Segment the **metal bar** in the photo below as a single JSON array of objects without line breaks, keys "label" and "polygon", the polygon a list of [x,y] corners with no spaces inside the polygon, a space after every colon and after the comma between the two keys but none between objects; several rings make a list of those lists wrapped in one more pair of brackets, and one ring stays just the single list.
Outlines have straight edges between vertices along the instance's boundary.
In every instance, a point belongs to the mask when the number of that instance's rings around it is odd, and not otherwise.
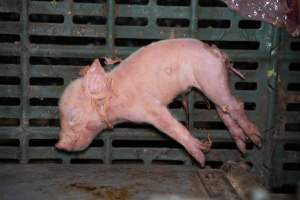
[{"label": "metal bar", "polygon": [[[287,181],[293,179],[293,175],[289,173],[283,168],[284,164],[289,162],[293,162],[298,163],[297,159],[287,156],[288,149],[285,149],[287,143],[295,144],[299,144],[299,138],[295,132],[290,132],[285,129],[285,124],[287,123],[287,119],[292,115],[286,111],[286,105],[288,102],[291,103],[297,102],[297,94],[294,94],[292,98],[289,97],[292,96],[290,91],[288,91],[287,84],[294,81],[288,76],[296,71],[289,71],[288,65],[292,62],[298,62],[299,58],[293,57],[293,53],[300,53],[298,52],[293,52],[289,49],[291,48],[290,43],[293,39],[287,36],[285,31],[278,32],[278,33],[279,40],[278,45],[278,50],[275,55],[277,63],[276,74],[276,96],[274,110],[275,115],[273,120],[275,129],[274,133],[272,136],[272,146],[277,148],[273,149],[272,162],[272,173],[270,177],[270,187],[280,187],[284,184],[292,184]],[[295,155],[299,155],[299,151],[295,151]],[[297,184],[295,180],[293,184]]]},{"label": "metal bar", "polygon": [[[255,60],[265,60],[268,58],[266,58],[264,53],[258,53],[258,51],[256,50],[230,50],[224,49],[225,53],[233,60],[241,59],[248,60],[253,60],[255,57]],[[127,56],[135,51],[141,47],[116,47],[117,52],[118,50],[118,55],[123,56]],[[198,34],[197,38],[199,38],[200,35]]]},{"label": "metal bar", "polygon": [[[115,11],[115,1],[107,1],[107,34],[106,36],[108,56],[111,57],[113,57],[115,53],[114,52],[114,31]],[[104,162],[105,164],[109,164],[111,163],[112,151],[112,140],[111,136],[109,132],[105,132],[101,134],[103,134],[104,146],[104,152],[105,150],[104,157]]]},{"label": "metal bar", "polygon": [[114,57],[114,30],[115,12],[115,1],[109,1],[111,0],[107,1],[107,34],[106,36],[107,40],[108,56],[112,57],[113,55]]},{"label": "metal bar", "polygon": [[60,45],[34,45],[34,43],[31,47],[30,51],[31,55],[38,56],[42,56],[57,57],[61,56],[62,57],[77,57],[82,58],[87,57],[94,58],[98,56],[99,56],[99,54],[103,55],[107,54],[107,50],[104,47],[100,46],[83,46],[79,48],[77,47],[79,46],[65,46],[62,49]]},{"label": "metal bar", "polygon": [[267,131],[264,135],[265,138],[263,156],[264,163],[263,164],[263,168],[265,175],[265,184],[270,186],[271,184],[272,186],[272,178],[274,175],[271,170],[272,168],[272,159],[274,151],[273,152],[272,147],[274,147],[274,141],[273,136],[276,130],[273,126],[276,126],[275,118],[276,106],[276,94],[277,86],[276,81],[277,83],[278,67],[278,48],[280,41],[280,35],[281,31],[277,28],[273,28],[272,37],[272,48],[270,52],[270,66],[268,70],[275,70],[276,72],[276,76],[268,77],[268,89],[267,91],[269,96],[268,109],[268,114],[267,119],[266,130],[270,130],[271,131]]},{"label": "metal bar", "polygon": [[22,71],[21,72],[22,76],[21,77],[21,86],[22,90],[21,103],[22,110],[21,115],[21,121],[20,125],[22,128],[23,132],[20,136],[20,145],[21,149],[20,162],[22,163],[26,163],[27,161],[27,138],[28,134],[26,130],[28,126],[28,118],[27,114],[28,108],[28,88],[29,90],[28,85],[29,80],[28,73],[29,60],[28,45],[29,42],[28,37],[28,1],[22,1],[21,20],[21,36],[20,34],[21,40],[21,67]]},{"label": "metal bar", "polygon": [[79,155],[74,154],[72,155],[67,155],[63,153],[56,151],[54,147],[50,147],[34,146],[36,147],[31,147],[28,151],[28,159],[46,159],[57,158],[70,161],[73,158],[85,158],[101,159],[101,161],[103,157],[102,152],[104,152],[101,147],[93,147],[89,148],[89,150],[84,152]]},{"label": "metal bar", "polygon": [[289,132],[285,132],[285,135],[281,135],[277,134],[273,136],[274,141],[283,142],[298,143],[300,143],[300,135],[298,134],[289,134]]},{"label": "metal bar", "polygon": [[[198,16],[198,0],[196,0],[191,2],[191,7],[190,24],[190,36],[194,38],[195,38],[197,34]],[[189,107],[188,108],[189,113],[187,121],[188,126],[189,130],[192,130],[193,126],[194,119],[193,118],[193,109],[195,101],[194,98],[194,94],[192,93],[191,92],[188,96]]]},{"label": "metal bar", "polygon": [[23,130],[22,132],[21,127],[0,127],[0,139],[11,139],[20,138],[22,134]]}]

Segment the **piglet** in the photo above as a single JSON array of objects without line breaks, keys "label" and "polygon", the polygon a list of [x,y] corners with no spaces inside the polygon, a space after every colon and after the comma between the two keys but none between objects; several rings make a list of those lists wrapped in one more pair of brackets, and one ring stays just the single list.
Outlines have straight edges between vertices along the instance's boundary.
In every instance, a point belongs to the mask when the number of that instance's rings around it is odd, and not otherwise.
[{"label": "piglet", "polygon": [[227,56],[214,46],[210,46],[196,39],[170,39],[153,43],[136,51],[111,71],[106,73],[97,58],[90,66],[83,68],[81,76],[67,86],[59,102],[59,106],[61,121],[61,130],[56,148],[68,151],[80,151],[86,149],[100,131],[107,128],[112,128],[115,124],[127,121],[141,123],[149,123],[179,143],[203,166],[206,160],[203,152],[209,149],[210,143],[198,140],[180,123],[170,114],[167,106],[176,96],[193,87],[198,89],[214,103],[220,117],[228,128],[240,151],[244,153],[246,151],[245,144],[246,139],[250,138],[256,145],[261,146],[261,136],[256,126],[246,117],[243,107],[243,103],[235,98],[231,93],[228,84],[228,77],[229,71],[233,71],[242,76],[239,72],[232,67]]}]

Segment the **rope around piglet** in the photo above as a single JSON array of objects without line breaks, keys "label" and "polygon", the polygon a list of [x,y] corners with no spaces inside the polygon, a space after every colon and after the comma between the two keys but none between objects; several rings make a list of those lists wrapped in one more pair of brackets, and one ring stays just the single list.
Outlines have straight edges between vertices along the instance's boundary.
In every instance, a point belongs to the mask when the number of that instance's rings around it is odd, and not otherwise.
[{"label": "rope around piglet", "polygon": [[[91,105],[94,106],[101,119],[105,122],[106,126],[110,129],[113,129],[113,125],[112,124],[109,120],[107,116],[107,114],[109,110],[111,102],[112,96],[117,96],[113,88],[113,83],[114,83],[113,79],[109,77],[105,79],[105,85],[112,95],[107,96],[102,99],[93,98],[91,95]],[[122,59],[118,58],[113,59],[106,57],[104,57],[105,61],[105,64],[109,65],[118,63],[122,61]],[[80,70],[79,75],[80,76],[82,77],[85,76],[91,66],[87,65]]]}]

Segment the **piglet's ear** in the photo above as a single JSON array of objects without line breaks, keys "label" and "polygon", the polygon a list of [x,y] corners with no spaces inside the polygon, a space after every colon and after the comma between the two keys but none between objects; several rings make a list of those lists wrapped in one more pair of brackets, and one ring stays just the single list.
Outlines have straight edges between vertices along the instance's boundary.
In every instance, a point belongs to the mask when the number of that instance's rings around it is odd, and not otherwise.
[{"label": "piglet's ear", "polygon": [[105,75],[105,72],[103,68],[98,59],[95,59],[90,67],[90,65],[88,65],[84,66],[79,72],[79,76],[83,77],[89,73],[101,73],[99,74],[104,73]]},{"label": "piglet's ear", "polygon": [[86,75],[90,67],[88,64],[87,66],[83,67],[79,72],[79,76],[82,77]]},{"label": "piglet's ear", "polygon": [[104,69],[103,68],[103,67],[99,61],[99,59],[95,59],[90,67],[88,71],[88,73],[96,73],[100,75],[100,74],[104,75],[105,73]]},{"label": "piglet's ear", "polygon": [[83,70],[87,67],[88,68],[84,71],[86,71],[86,74],[84,75],[95,74],[104,76],[105,74],[105,72],[100,62],[99,63],[99,59],[95,59],[91,65],[91,66],[88,67],[89,66],[84,67]]},{"label": "piglet's ear", "polygon": [[86,92],[94,98],[98,99],[102,99],[103,98],[107,95],[106,93],[107,89],[106,84],[106,74],[98,59],[95,59],[92,64],[87,70],[86,73],[83,78],[84,78],[84,80],[83,84]]}]

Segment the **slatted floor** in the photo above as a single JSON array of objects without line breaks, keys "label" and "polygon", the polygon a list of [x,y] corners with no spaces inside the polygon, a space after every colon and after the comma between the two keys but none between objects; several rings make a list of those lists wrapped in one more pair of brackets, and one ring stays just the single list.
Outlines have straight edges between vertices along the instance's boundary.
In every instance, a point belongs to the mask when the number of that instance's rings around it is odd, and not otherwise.
[{"label": "slatted floor", "polygon": [[[64,163],[98,163],[115,164],[124,163],[190,165],[195,164],[181,146],[170,140],[150,126],[146,125],[125,124],[117,126],[113,132],[107,131],[98,137],[87,151],[80,153],[64,153],[56,151],[53,146],[56,142],[59,129],[59,115],[57,107],[58,99],[66,85],[77,76],[79,69],[83,66],[90,63],[93,58],[104,56],[116,56],[124,58],[137,49],[151,42],[172,37],[194,37],[215,44],[226,52],[232,59],[235,65],[246,77],[245,81],[231,75],[230,85],[234,94],[245,101],[245,108],[250,119],[255,122],[263,133],[265,140],[264,147],[259,150],[251,144],[247,145],[248,153],[245,158],[239,153],[226,128],[217,116],[214,107],[204,98],[194,91],[189,95],[190,113],[188,117],[184,114],[179,96],[169,107],[175,117],[186,125],[193,134],[200,138],[206,138],[208,133],[212,135],[214,143],[211,152],[207,154],[207,165],[217,169],[226,160],[243,160],[249,163],[257,173],[265,176],[266,183],[278,191],[285,187],[287,192],[294,191],[300,176],[299,166],[300,160],[299,139],[299,93],[300,39],[290,39],[285,32],[264,23],[243,18],[230,10],[221,1],[197,0],[118,0],[114,1],[94,0],[1,0],[0,5],[0,156],[0,163]],[[105,66],[108,71],[112,66]]]}]

